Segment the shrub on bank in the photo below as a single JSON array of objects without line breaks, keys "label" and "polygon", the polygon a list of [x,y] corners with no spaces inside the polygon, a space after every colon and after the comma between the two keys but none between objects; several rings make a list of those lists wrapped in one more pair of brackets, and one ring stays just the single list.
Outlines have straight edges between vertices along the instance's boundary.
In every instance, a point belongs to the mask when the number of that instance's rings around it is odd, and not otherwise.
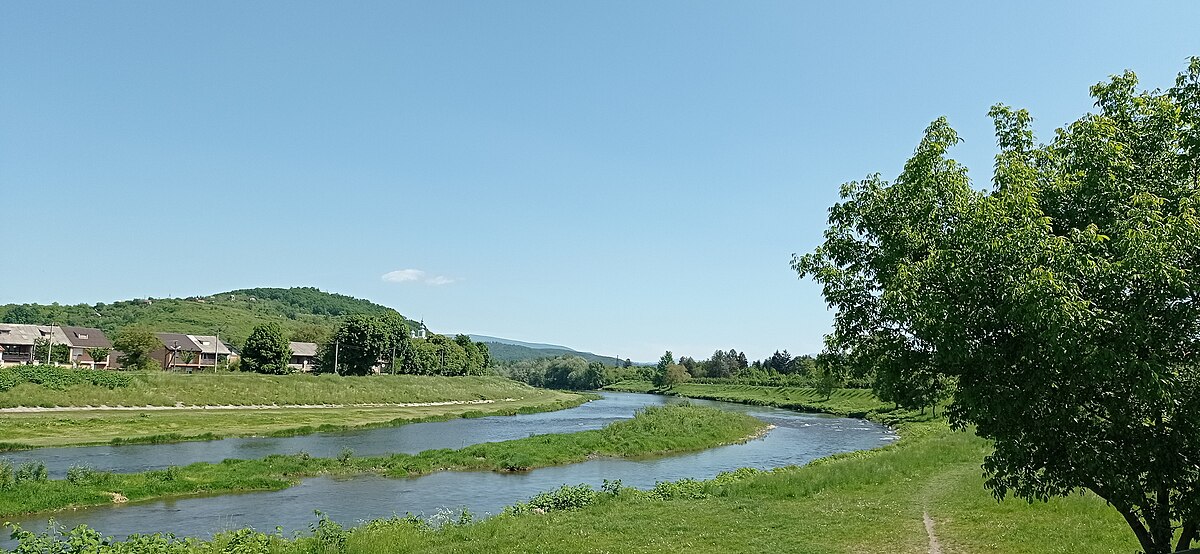
[{"label": "shrub on bank", "polygon": [[112,389],[128,386],[133,379],[130,375],[111,371],[39,365],[10,366],[0,369],[0,392],[7,391],[20,384],[25,383],[37,384],[49,389],[63,390],[71,386],[87,384]]}]

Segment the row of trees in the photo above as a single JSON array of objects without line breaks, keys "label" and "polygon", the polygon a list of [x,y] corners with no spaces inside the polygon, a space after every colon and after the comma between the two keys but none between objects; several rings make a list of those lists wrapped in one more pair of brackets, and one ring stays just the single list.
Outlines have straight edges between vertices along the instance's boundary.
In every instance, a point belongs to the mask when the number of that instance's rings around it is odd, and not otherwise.
[{"label": "row of trees", "polygon": [[413,338],[405,320],[397,314],[389,313],[378,316],[357,315],[348,317],[336,331],[320,347],[318,366],[319,371],[332,372],[344,375],[366,375],[377,370],[389,373],[431,375],[477,375],[485,373],[492,363],[486,344],[473,342],[465,335],[457,335],[452,339],[442,335],[433,334],[426,338]]},{"label": "row of trees", "polygon": [[648,368],[638,368],[623,363],[619,366],[607,366],[599,362],[590,362],[579,356],[566,355],[557,357],[521,360],[502,365],[497,369],[501,375],[539,387],[556,389],[579,390],[595,390],[622,380],[644,378],[643,370]]}]

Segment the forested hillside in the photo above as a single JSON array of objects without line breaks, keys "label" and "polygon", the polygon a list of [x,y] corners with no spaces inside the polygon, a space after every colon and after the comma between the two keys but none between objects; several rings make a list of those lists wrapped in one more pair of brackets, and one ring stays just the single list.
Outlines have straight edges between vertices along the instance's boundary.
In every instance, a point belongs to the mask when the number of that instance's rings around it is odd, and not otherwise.
[{"label": "forested hillside", "polygon": [[183,299],[139,299],[90,305],[84,304],[73,305],[11,304],[0,306],[0,322],[11,323],[74,325],[100,328],[110,334],[126,326],[139,325],[158,331],[212,335],[219,329],[221,336],[239,347],[255,325],[269,321],[278,322],[291,340],[318,341],[333,331],[341,320],[350,315],[382,315],[396,311],[363,299],[327,292],[311,287],[289,288],[251,288]]},{"label": "forested hillside", "polygon": [[612,366],[620,365],[622,361],[614,357],[598,355],[588,352],[582,352],[561,348],[534,348],[518,345],[495,342],[483,341],[488,346],[492,360],[503,362],[512,362],[524,360],[545,359],[567,355],[580,357],[590,362],[598,362]]}]

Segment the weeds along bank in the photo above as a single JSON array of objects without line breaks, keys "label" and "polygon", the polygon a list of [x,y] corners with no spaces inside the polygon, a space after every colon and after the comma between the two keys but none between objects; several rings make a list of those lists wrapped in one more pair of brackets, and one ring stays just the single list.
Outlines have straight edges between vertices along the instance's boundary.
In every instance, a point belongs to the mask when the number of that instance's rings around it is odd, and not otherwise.
[{"label": "weeds along bank", "polygon": [[99,472],[80,467],[69,470],[66,479],[51,480],[32,463],[15,469],[0,462],[0,517],[111,503],[115,500],[135,501],[203,493],[208,494],[281,489],[294,485],[303,477],[373,473],[393,477],[405,477],[447,470],[523,471],[532,468],[575,463],[594,457],[631,457],[686,452],[748,440],[764,430],[766,424],[750,416],[706,407],[682,405],[646,408],[631,419],[614,423],[602,429],[568,434],[549,434],[502,442],[479,444],[456,450],[429,450],[415,455],[395,454],[387,456],[357,457],[347,450],[335,458],[316,458],[306,454],[274,455],[259,460],[226,460],[220,463],[202,463],[132,474]]},{"label": "weeds along bank", "polygon": [[[303,375],[126,373],[24,365],[0,370],[0,450],[65,445],[155,443],[243,436],[288,436],[318,432],[397,425],[454,418],[549,411],[577,406],[594,397],[535,388],[500,377],[381,376],[341,377],[330,375]],[[105,410],[98,406],[137,408]],[[209,409],[213,406],[228,406],[232,409]]]}]

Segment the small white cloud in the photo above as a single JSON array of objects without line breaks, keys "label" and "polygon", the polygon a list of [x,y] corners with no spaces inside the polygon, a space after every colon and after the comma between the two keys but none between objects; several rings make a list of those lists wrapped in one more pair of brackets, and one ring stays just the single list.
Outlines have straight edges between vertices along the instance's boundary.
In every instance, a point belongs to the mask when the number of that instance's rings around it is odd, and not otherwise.
[{"label": "small white cloud", "polygon": [[419,281],[423,279],[425,275],[424,271],[417,269],[403,269],[401,270],[391,271],[382,276],[382,281],[399,283],[408,282]]},{"label": "small white cloud", "polygon": [[459,281],[453,278],[439,275],[428,275],[425,271],[417,269],[403,269],[386,273],[381,277],[384,282],[400,283],[421,282],[428,285],[437,286],[450,284]]}]

